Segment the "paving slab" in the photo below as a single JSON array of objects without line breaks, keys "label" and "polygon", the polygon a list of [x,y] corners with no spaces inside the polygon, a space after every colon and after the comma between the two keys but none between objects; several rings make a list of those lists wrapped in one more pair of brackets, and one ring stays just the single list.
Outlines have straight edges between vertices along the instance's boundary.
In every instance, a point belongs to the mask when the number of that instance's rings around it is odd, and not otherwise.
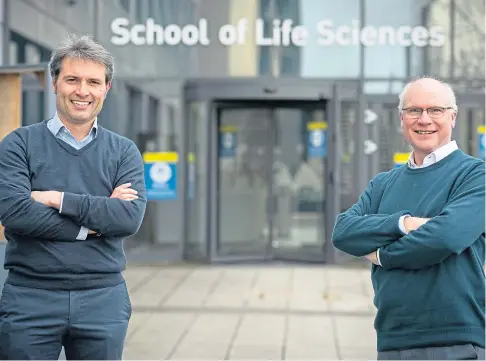
[{"label": "paving slab", "polygon": [[123,358],[128,360],[165,359],[177,360],[188,359],[221,360],[260,359],[289,360],[337,360],[376,359],[376,336],[373,324],[375,313],[369,269],[306,265],[181,265],[172,266],[148,267],[129,267],[125,273],[132,302],[133,311]]}]

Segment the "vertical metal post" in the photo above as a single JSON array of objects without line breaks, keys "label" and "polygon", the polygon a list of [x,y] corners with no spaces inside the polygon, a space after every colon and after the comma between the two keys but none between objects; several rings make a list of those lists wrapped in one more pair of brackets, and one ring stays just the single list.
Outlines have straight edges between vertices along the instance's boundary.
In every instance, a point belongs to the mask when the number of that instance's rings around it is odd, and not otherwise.
[{"label": "vertical metal post", "polygon": [[450,56],[449,73],[451,78],[454,78],[455,72],[455,26],[456,20],[455,22],[456,10],[456,4],[455,0],[450,0],[449,16],[450,24]]},{"label": "vertical metal post", "polygon": [[[190,131],[191,127],[195,126],[193,114],[191,112],[190,105],[186,98],[185,86],[181,85],[179,94],[181,114],[181,149],[180,153],[185,157],[191,152],[195,152],[194,146],[192,148],[193,140]],[[189,228],[191,223],[196,221],[190,217],[193,217],[189,212],[189,208],[191,205],[188,197],[184,196],[182,199],[182,205],[181,214],[182,218],[180,231],[181,237],[180,242],[178,242],[178,253],[181,260],[185,259],[187,249],[190,242],[191,233]],[[194,186],[193,194],[195,198],[197,193],[196,187],[197,183],[195,178],[194,181]],[[182,193],[187,194],[187,188]],[[160,126],[159,130],[162,135],[162,130]],[[189,170],[185,169],[187,175]]]},{"label": "vertical metal post", "polygon": [[[364,93],[365,81],[365,48],[361,41],[360,44],[360,63],[358,91],[358,114],[356,118],[354,137],[355,143],[354,166],[354,190],[356,199],[362,191],[366,188],[368,170],[365,168],[366,164],[366,158],[364,152],[365,128],[364,120],[365,106],[365,97]],[[365,22],[365,15],[366,7],[365,0],[360,0],[360,28],[363,29]]]},{"label": "vertical metal post", "polygon": [[94,23],[93,28],[93,36],[94,40],[100,42],[101,40],[99,35],[100,19],[100,14],[101,0],[95,0],[94,3],[94,14],[93,19]]},{"label": "vertical metal post", "polygon": [[[279,77],[280,71],[280,47],[276,46],[269,47],[269,60],[270,64],[269,68],[271,77],[275,78]],[[269,20],[271,30],[273,27],[273,20],[279,18],[279,11],[277,7],[278,5],[276,0],[270,0],[269,2],[270,12],[269,10],[270,19]]]},{"label": "vertical metal post", "polygon": [[266,157],[267,167],[267,174],[266,174],[268,181],[267,212],[268,226],[269,230],[268,235],[265,256],[266,259],[275,259],[275,250],[273,247],[273,243],[275,236],[274,228],[276,217],[276,199],[274,163],[275,156],[274,151],[276,144],[276,138],[275,133],[279,125],[278,122],[277,109],[274,107],[269,108],[270,115],[267,122],[269,140],[267,143]]},{"label": "vertical metal post", "polygon": [[405,47],[406,66],[405,73],[406,71],[406,77],[407,79],[411,78],[412,69],[411,68],[411,57],[412,53],[410,45],[409,47]]},{"label": "vertical metal post", "polygon": [[[205,114],[205,119],[196,119],[195,121],[207,122],[207,126],[204,129],[206,133],[206,147],[201,147],[200,149],[206,150],[206,159],[205,161],[207,176],[203,177],[201,189],[207,190],[207,196],[200,197],[200,202],[206,201],[209,212],[201,212],[198,216],[200,217],[201,231],[204,235],[204,241],[207,246],[206,251],[206,257],[210,263],[219,256],[220,236],[220,205],[219,182],[219,156],[218,152],[219,144],[219,131],[221,116],[221,109],[217,109],[216,102],[212,99],[206,103]],[[203,139],[204,135],[196,134]],[[197,157],[202,157],[203,155],[196,154]],[[191,126],[196,127],[194,121]]]},{"label": "vertical metal post", "polygon": [[[430,68],[429,64],[430,52],[430,47],[424,47],[422,51],[423,51],[423,61],[422,65],[424,74],[429,74],[429,70]],[[430,3],[425,6],[424,6],[422,10],[421,17],[422,22],[421,25],[427,27],[429,21],[430,15],[430,8],[432,5],[432,3]]]},{"label": "vertical metal post", "polygon": [[2,55],[2,59],[0,59],[0,63],[4,65],[9,65],[10,61],[10,28],[9,19],[10,7],[9,0],[3,0],[3,6],[0,12],[3,16],[0,16],[0,20],[3,26],[2,39],[1,45],[2,45],[1,53]]},{"label": "vertical metal post", "polygon": [[326,201],[325,241],[324,246],[324,257],[326,263],[336,263],[337,259],[337,252],[332,243],[332,234],[335,222],[341,208],[341,142],[340,121],[342,117],[341,112],[341,103],[338,85],[334,83],[333,88],[332,99],[330,103],[330,112],[328,133],[329,139],[328,145],[327,174],[325,183]]},{"label": "vertical metal post", "polygon": [[380,121],[382,124],[384,120],[383,117],[383,104],[373,104],[371,110],[378,115],[377,119],[369,125],[369,129],[370,139],[378,145],[377,151],[370,155],[370,179],[376,175],[377,175],[380,170],[380,153],[381,149],[379,129],[380,129]]}]

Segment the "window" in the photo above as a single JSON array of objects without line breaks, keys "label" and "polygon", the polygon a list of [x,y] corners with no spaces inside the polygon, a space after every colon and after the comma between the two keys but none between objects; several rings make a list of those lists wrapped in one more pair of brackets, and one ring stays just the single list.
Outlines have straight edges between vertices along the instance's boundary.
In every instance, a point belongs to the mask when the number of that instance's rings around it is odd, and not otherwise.
[{"label": "window", "polygon": [[259,68],[259,72],[261,75],[265,75],[270,73],[270,47],[260,47],[259,50],[259,64],[260,64]]},{"label": "window", "polygon": [[9,45],[9,63],[10,65],[14,65],[18,63],[19,61],[19,48],[17,43],[12,41],[11,41]]},{"label": "window", "polygon": [[292,59],[289,55],[284,55],[282,59],[281,74],[287,74],[287,75],[295,73]]},{"label": "window", "polygon": [[127,12],[130,12],[130,0],[119,0],[120,2],[121,7]]},{"label": "window", "polygon": [[151,96],[149,96],[148,103],[148,130],[156,132],[158,127],[158,119],[159,105],[159,101],[158,99]]},{"label": "window", "polygon": [[128,100],[127,104],[128,112],[128,132],[127,137],[133,140],[136,140],[139,132],[141,131],[140,121],[142,114],[142,108],[141,110],[142,102],[142,94],[137,88],[127,87],[128,93]]},{"label": "window", "polygon": [[176,110],[174,105],[168,105],[167,108],[167,141],[168,149],[172,151],[178,151],[176,123]]},{"label": "window", "polygon": [[292,17],[292,14],[290,14],[290,7],[289,0],[278,0],[278,10],[281,18]]},{"label": "window", "polygon": [[145,2],[140,0],[137,0],[135,4],[135,16],[138,21],[142,22],[144,17],[144,6]]},{"label": "window", "polygon": [[41,60],[41,53],[40,49],[36,46],[32,44],[26,44],[25,49],[25,62],[28,64],[38,64]]}]

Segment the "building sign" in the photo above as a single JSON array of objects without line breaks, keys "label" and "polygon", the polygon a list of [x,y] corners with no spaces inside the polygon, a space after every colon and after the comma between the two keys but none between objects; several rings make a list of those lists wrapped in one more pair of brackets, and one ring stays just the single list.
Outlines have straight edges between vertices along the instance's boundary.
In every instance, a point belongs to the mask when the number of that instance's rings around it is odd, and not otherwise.
[{"label": "building sign", "polygon": [[483,125],[478,127],[478,155],[481,159],[485,160],[486,156],[486,148],[485,129],[486,127]]},{"label": "building sign", "polygon": [[309,158],[321,158],[326,156],[327,152],[327,123],[322,121],[317,121],[315,122],[311,122],[307,124],[307,132],[308,136],[307,145],[307,153]]},{"label": "building sign", "polygon": [[236,126],[231,125],[221,126],[219,133],[219,157],[234,157],[236,153],[237,135],[237,130]]},{"label": "building sign", "polygon": [[147,200],[158,200],[177,199],[177,168],[178,154],[175,152],[147,152],[143,154],[145,166],[145,177],[147,196]]},{"label": "building sign", "polygon": [[395,168],[398,168],[402,166],[407,163],[410,156],[410,153],[395,153],[394,156],[394,162]]},{"label": "building sign", "polygon": [[[439,26],[428,27],[403,25],[395,27],[388,23],[381,26],[367,25],[361,28],[358,18],[342,24],[336,22],[332,19],[322,19],[315,23],[306,25],[297,23],[292,19],[265,19],[261,18],[251,19],[240,18],[235,24],[231,23],[222,25],[213,31],[216,36],[212,38],[209,31],[210,25],[208,19],[201,18],[195,23],[180,25],[170,24],[166,26],[157,23],[154,19],[149,17],[142,23],[132,23],[130,18],[118,17],[110,20],[111,38],[111,43],[120,46],[131,44],[138,46],[173,46],[181,44],[186,46],[209,45],[216,41],[223,46],[243,45],[248,43],[260,46],[289,46],[304,47],[313,43],[319,46],[354,46],[363,45],[368,47],[387,45],[405,47],[442,47],[446,40],[446,33],[443,27]],[[266,28],[272,29],[272,34],[266,34]]]}]

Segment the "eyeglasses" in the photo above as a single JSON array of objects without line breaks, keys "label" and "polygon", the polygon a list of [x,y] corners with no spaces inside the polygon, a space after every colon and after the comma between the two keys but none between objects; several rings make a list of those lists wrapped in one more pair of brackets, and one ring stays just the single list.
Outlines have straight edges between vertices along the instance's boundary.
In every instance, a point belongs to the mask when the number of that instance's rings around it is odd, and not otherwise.
[{"label": "eyeglasses", "polygon": [[432,107],[424,109],[420,108],[410,107],[412,108],[405,108],[401,110],[405,112],[406,117],[412,119],[416,119],[420,117],[422,115],[423,111],[426,111],[430,118],[435,119],[441,118],[444,114],[446,110],[453,109],[455,108],[451,107]]}]

